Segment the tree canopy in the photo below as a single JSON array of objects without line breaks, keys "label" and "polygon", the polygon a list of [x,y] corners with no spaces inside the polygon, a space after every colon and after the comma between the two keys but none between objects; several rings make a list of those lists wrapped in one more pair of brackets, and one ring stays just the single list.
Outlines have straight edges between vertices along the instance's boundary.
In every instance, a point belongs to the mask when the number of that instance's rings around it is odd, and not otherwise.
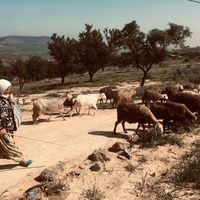
[{"label": "tree canopy", "polygon": [[65,77],[70,74],[77,61],[78,63],[78,58],[77,41],[74,39],[70,39],[68,36],[65,40],[64,35],[60,37],[55,33],[51,36],[51,40],[54,42],[48,42],[48,47],[50,55],[54,58],[58,65],[61,77],[61,84],[64,84]]},{"label": "tree canopy", "polygon": [[142,76],[141,86],[143,86],[148,73],[152,68],[153,64],[157,64],[163,61],[167,53],[167,49],[170,45],[183,47],[186,38],[191,37],[191,33],[188,27],[184,28],[183,26],[174,24],[175,23],[169,23],[169,28],[165,30],[153,29],[146,34],[141,31],[139,26],[137,25],[136,21],[132,21],[132,22],[125,25],[122,30],[116,29],[105,29],[104,32],[109,46],[113,48],[117,48],[119,50],[124,51],[123,56],[127,58],[126,62],[135,67],[143,72],[143,78]]},{"label": "tree canopy", "polygon": [[17,60],[12,62],[11,65],[11,74],[14,75],[15,78],[17,78],[20,88],[20,92],[21,90],[24,85],[26,77],[26,69],[25,64],[22,59],[17,59]]},{"label": "tree canopy", "polygon": [[80,55],[80,59],[83,64],[84,68],[86,68],[88,72],[90,79],[90,81],[92,81],[93,75],[98,71],[101,69],[104,69],[108,61],[108,57],[110,53],[110,49],[109,48],[103,40],[103,37],[99,30],[94,29],[93,31],[92,29],[92,25],[85,24],[85,32],[83,32],[79,33],[79,43],[80,47],[79,50]]},{"label": "tree canopy", "polygon": [[[142,32],[136,20],[124,25],[123,29],[111,29],[105,28],[103,32],[104,36],[99,30],[93,29],[93,25],[85,24],[85,30],[79,33],[78,40],[64,36],[58,36],[55,32],[51,37],[52,42],[47,43],[50,54],[56,62],[46,62],[41,58],[34,56],[25,61],[20,59],[11,63],[11,71],[13,75],[19,77],[20,83],[20,87],[22,87],[25,80],[29,80],[33,81],[42,79],[44,76],[51,78],[56,76],[61,78],[61,84],[64,84],[65,77],[73,73],[77,73],[81,74],[87,72],[89,76],[89,81],[93,81],[93,77],[95,73],[102,69],[103,70],[109,64],[116,65],[119,67],[128,67],[126,66],[134,67],[142,71],[143,74],[140,85],[143,86],[150,70],[152,69],[153,65],[160,64],[166,57],[169,47],[183,47],[187,37],[191,37],[192,33],[189,28],[169,22],[169,26],[166,30],[153,29],[146,33]],[[0,69],[3,73],[5,70],[0,62]],[[22,65],[25,69],[21,69]]]}]

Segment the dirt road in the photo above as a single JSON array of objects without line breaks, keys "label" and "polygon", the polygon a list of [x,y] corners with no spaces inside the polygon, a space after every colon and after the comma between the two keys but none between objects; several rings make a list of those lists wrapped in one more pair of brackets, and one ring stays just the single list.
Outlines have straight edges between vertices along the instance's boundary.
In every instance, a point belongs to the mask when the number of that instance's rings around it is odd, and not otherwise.
[{"label": "dirt road", "polygon": [[[88,117],[86,109],[85,114],[81,117],[76,115],[70,118],[67,114],[65,122],[59,115],[53,115],[50,122],[45,122],[48,116],[43,115],[39,121],[39,125],[33,125],[30,105],[23,107],[23,110],[29,110],[23,112],[23,117],[21,126],[15,134],[15,141],[17,145],[21,150],[23,152],[26,159],[33,159],[33,163],[28,168],[24,168],[16,165],[12,160],[1,160],[0,171],[0,194],[7,190],[4,196],[8,196],[8,200],[10,196],[17,196],[24,192],[24,189],[27,189],[37,183],[33,179],[40,174],[42,170],[50,166],[56,165],[59,161],[82,160],[86,159],[88,155],[92,153],[93,151],[102,147],[107,147],[112,146],[113,143],[117,141],[123,140],[128,137],[125,135],[114,136],[112,132],[116,118],[116,109],[99,109],[95,116],[89,115]],[[117,131],[122,132],[121,124],[119,126]]]},{"label": "dirt road", "polygon": [[[70,189],[70,193],[67,198],[63,197],[52,198],[48,200],[62,199],[73,200],[87,199],[82,195],[84,191],[92,190],[99,191],[103,194],[105,200],[130,200],[134,199],[141,200],[147,199],[152,200],[156,199],[156,193],[151,191],[150,186],[157,186],[169,192],[174,189],[170,182],[163,182],[163,174],[167,174],[172,171],[174,166],[179,163],[184,152],[189,152],[193,142],[198,139],[200,139],[199,135],[191,133],[185,133],[178,136],[182,138],[185,145],[182,148],[176,145],[171,145],[167,144],[154,148],[140,149],[138,145],[134,145],[132,155],[130,160],[124,160],[118,159],[116,153],[110,153],[111,160],[100,165],[104,167],[98,172],[91,172],[89,168],[93,163],[86,158],[96,150],[100,148],[109,149],[115,142],[121,142],[126,143],[129,136],[132,136],[136,128],[137,124],[125,124],[129,134],[124,134],[120,123],[117,128],[118,136],[112,133],[117,116],[116,109],[109,108],[105,109],[100,108],[95,116],[87,116],[87,110],[83,110],[83,116],[74,115],[73,117],[66,116],[66,121],[63,121],[62,117],[57,114],[53,115],[50,122],[44,121],[49,117],[46,115],[41,116],[38,125],[33,125],[32,118],[32,104],[31,100],[34,96],[30,96],[22,108],[23,117],[21,125],[19,129],[15,134],[15,142],[24,154],[26,159],[33,159],[33,163],[27,168],[20,167],[11,160],[0,160],[0,200],[18,200],[26,190],[38,184],[34,179],[45,169],[63,162],[67,163],[65,171],[59,177],[65,177]],[[188,190],[182,190],[180,194],[181,198],[185,200],[190,198],[199,199],[198,191]],[[129,162],[136,167],[133,173],[128,172],[125,168]],[[138,160],[145,158],[146,162],[142,163]],[[71,177],[69,174],[77,174]]]}]

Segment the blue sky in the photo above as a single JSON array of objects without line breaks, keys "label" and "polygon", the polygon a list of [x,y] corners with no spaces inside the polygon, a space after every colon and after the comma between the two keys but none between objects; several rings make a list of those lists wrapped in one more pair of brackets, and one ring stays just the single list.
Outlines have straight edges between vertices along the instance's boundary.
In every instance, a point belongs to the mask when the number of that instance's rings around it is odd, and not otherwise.
[{"label": "blue sky", "polygon": [[157,28],[163,30],[169,27],[167,23],[171,22],[185,27],[189,27],[193,34],[191,39],[187,39],[186,44],[192,47],[200,46],[200,4],[185,0],[0,0],[1,9],[0,10],[0,37],[13,35],[28,36],[50,36],[54,33],[56,33],[60,36],[64,35],[68,37],[77,39],[79,33],[85,30],[85,24],[93,25],[93,29],[99,29],[103,32],[104,28],[108,28],[110,29],[115,28],[122,29],[124,25],[135,20],[140,27],[140,30],[147,34],[152,29]]}]

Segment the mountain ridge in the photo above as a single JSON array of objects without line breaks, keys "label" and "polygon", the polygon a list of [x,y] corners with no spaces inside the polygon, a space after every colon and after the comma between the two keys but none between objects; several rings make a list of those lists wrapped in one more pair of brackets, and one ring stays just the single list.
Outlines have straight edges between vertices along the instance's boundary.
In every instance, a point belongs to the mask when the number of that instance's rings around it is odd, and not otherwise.
[{"label": "mountain ridge", "polygon": [[50,58],[47,42],[51,41],[50,37],[46,36],[19,36],[9,35],[11,36],[0,37],[0,59],[2,59],[4,61],[10,61],[18,59],[18,58],[25,59],[31,56],[39,56],[42,58],[46,59],[50,59],[51,57]]}]

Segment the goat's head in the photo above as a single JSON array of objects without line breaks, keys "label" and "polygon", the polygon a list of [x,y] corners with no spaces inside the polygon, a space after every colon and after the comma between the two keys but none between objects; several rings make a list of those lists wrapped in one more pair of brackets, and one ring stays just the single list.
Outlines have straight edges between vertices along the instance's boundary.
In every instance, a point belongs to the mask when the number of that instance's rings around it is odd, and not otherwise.
[{"label": "goat's head", "polygon": [[106,99],[106,97],[105,93],[99,93],[99,95],[98,99]]},{"label": "goat's head", "polygon": [[64,96],[68,99],[72,99],[73,97],[73,95],[68,92],[66,92]]},{"label": "goat's head", "polygon": [[157,122],[155,126],[155,130],[157,134],[158,135],[162,135],[163,131],[163,127],[161,123]]}]

